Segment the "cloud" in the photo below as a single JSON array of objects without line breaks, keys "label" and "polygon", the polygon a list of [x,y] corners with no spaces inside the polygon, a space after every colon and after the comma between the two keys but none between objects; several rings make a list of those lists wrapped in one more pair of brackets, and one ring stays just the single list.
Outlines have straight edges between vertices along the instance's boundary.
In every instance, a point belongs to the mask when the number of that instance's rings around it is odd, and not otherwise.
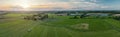
[{"label": "cloud", "polygon": [[99,2],[96,0],[89,0],[93,2]]},{"label": "cloud", "polygon": [[[81,9],[86,10],[90,9],[88,10],[93,10],[98,8],[98,9],[102,8],[100,9],[107,8],[109,7],[103,5],[92,2],[84,1],[76,1],[72,2],[66,2],[65,6],[66,4],[68,8],[67,9],[78,9],[82,10]],[[63,8],[65,9],[67,8]],[[58,5],[59,5],[59,4],[58,3]],[[62,5],[62,4],[61,3],[61,5]]]},{"label": "cloud", "polygon": [[69,0],[72,2],[79,2],[84,1],[86,0]]},{"label": "cloud", "polygon": [[[89,0],[88,2],[87,0],[70,0],[68,1],[68,0],[30,0],[27,2],[33,6],[36,6],[31,9],[35,9],[35,10],[38,9],[39,10],[40,9],[41,10],[41,9],[44,9],[45,10],[46,9],[46,10],[50,10],[51,9],[51,10],[56,10],[57,9],[57,10],[74,10],[77,9],[77,10],[96,10],[96,9],[105,9],[105,8],[109,8],[109,6],[105,6],[96,2],[100,2],[96,0]],[[16,1],[16,3],[18,3],[18,4],[22,4]],[[21,0],[21,1],[24,1],[24,0]],[[15,2],[12,2],[15,3]],[[37,6],[37,7],[36,7]],[[15,8],[14,9],[15,9]]]}]

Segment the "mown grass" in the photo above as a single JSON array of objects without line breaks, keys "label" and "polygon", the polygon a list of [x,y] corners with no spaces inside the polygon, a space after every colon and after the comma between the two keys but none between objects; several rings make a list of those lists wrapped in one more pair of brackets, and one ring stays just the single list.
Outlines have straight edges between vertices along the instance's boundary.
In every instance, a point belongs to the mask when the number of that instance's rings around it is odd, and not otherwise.
[{"label": "mown grass", "polygon": [[[118,29],[120,28],[120,22],[116,20],[110,19],[68,19],[72,16],[55,16],[54,14],[54,19],[49,19],[41,21],[37,21],[27,20],[15,18],[15,17],[22,17],[21,14],[18,14],[20,16],[15,16],[16,14],[8,14],[7,17],[12,17],[15,19],[10,20],[12,19],[8,19],[4,21],[1,21],[0,24],[0,37],[118,37],[120,36],[120,32],[115,29],[110,25],[112,25]],[[80,23],[85,23],[89,24],[89,30],[84,32],[84,31],[73,28],[75,27],[70,27],[75,25],[78,24],[82,24]],[[31,30],[29,33],[28,30],[31,29]]]}]

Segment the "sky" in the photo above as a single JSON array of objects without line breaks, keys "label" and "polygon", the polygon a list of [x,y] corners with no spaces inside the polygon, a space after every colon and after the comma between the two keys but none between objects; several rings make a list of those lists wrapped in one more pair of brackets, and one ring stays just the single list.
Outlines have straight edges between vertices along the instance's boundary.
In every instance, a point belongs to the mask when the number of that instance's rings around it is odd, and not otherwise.
[{"label": "sky", "polygon": [[120,10],[120,6],[119,3],[120,5],[120,0],[0,0],[0,10]]}]

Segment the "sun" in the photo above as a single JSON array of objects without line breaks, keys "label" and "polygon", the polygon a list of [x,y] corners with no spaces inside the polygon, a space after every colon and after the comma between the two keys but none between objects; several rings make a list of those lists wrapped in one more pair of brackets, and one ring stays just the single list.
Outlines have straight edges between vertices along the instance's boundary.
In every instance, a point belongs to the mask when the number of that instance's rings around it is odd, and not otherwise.
[{"label": "sun", "polygon": [[20,6],[21,8],[26,9],[30,8],[30,5],[28,4],[22,3],[24,4],[20,4]]},{"label": "sun", "polygon": [[31,4],[30,4],[29,0],[19,0],[21,1],[16,4],[19,5],[21,8],[26,9],[30,8]]}]

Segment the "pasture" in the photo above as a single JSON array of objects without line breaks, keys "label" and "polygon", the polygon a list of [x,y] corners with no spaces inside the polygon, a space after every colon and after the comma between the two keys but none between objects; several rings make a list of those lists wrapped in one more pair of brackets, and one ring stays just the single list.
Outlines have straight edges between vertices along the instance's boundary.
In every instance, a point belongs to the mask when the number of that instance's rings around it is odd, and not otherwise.
[{"label": "pasture", "polygon": [[[120,37],[120,21],[119,21],[112,19],[107,18],[105,19],[68,19],[72,16],[57,16],[53,14],[49,14],[49,18],[54,17],[54,19],[47,19],[42,21],[40,20],[35,21],[31,20],[27,20],[21,19],[25,16],[33,15],[31,14],[23,14],[12,13],[4,15],[5,19],[0,19],[0,37]],[[85,30],[83,29],[75,28],[79,25],[76,24],[81,24],[84,23],[89,24],[89,29]]]}]

